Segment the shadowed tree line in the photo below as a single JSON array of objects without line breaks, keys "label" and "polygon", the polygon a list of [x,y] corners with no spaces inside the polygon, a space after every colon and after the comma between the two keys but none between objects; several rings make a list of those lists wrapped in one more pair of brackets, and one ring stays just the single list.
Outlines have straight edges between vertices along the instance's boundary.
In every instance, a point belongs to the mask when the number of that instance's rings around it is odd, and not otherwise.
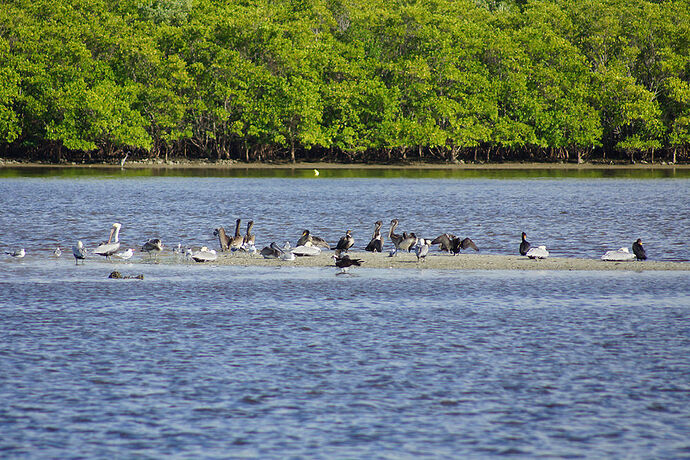
[{"label": "shadowed tree line", "polygon": [[252,161],[319,160],[343,162],[456,161],[687,161],[690,153],[690,0],[652,1],[628,0],[566,0],[538,1],[458,0],[5,0],[0,6],[0,153],[1,157],[46,161],[117,161],[127,153],[130,159],[175,158]]}]

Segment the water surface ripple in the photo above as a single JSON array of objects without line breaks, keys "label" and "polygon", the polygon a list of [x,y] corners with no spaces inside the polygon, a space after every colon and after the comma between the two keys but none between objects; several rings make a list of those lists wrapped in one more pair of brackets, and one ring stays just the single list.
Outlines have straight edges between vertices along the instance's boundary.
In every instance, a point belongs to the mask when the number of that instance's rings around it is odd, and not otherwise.
[{"label": "water surface ripple", "polygon": [[57,242],[66,246],[78,237],[91,244],[105,238],[111,221],[123,222],[123,240],[134,247],[153,235],[171,241],[215,244],[210,229],[239,217],[254,218],[259,241],[294,239],[303,227],[336,237],[344,227],[369,236],[371,220],[396,216],[409,228],[468,233],[488,253],[514,252],[522,228],[563,254],[596,257],[599,245],[626,244],[633,235],[646,239],[649,252],[661,260],[688,258],[682,242],[688,235],[687,183],[682,181],[436,181],[233,179],[156,179],[94,180],[13,179],[0,181],[2,247],[24,244],[29,253],[23,261],[0,259],[0,456],[11,458],[484,458],[497,456],[563,458],[680,458],[690,456],[690,275],[683,272],[581,272],[457,271],[361,269],[348,276],[336,276],[334,268],[254,267],[144,264],[116,266],[125,273],[144,273],[144,281],[106,279],[113,265],[92,259],[78,268],[68,256],[55,260],[48,255]]}]

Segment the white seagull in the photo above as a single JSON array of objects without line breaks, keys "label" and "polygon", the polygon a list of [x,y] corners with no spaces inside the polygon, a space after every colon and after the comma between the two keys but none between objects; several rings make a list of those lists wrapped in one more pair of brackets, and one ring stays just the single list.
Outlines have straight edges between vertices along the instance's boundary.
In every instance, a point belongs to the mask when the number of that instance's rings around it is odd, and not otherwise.
[{"label": "white seagull", "polygon": [[114,254],[114,256],[119,258],[123,260],[128,260],[133,256],[133,252],[136,251],[132,248],[130,248],[125,251],[124,251]]},{"label": "white seagull", "polygon": [[428,254],[431,241],[426,239],[418,238],[415,252],[417,257],[418,261],[425,261]]},{"label": "white seagull", "polygon": [[94,250],[94,254],[104,256],[107,260],[112,255],[118,251],[120,247],[119,236],[119,232],[121,227],[121,223],[114,223],[111,229],[109,238],[107,242],[101,244]]},{"label": "white seagull", "polygon": [[85,258],[86,258],[87,252],[81,240],[79,240],[76,245],[72,247],[72,252],[75,258],[75,264],[78,265],[80,259],[81,261],[82,259],[82,265]]}]

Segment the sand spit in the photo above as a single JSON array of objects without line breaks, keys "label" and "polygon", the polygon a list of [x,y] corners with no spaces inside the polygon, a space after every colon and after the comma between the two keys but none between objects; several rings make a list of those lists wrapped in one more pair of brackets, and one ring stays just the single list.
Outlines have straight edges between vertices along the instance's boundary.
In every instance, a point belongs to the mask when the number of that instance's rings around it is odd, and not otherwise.
[{"label": "sand spit", "polygon": [[[418,269],[467,270],[616,270],[639,271],[690,271],[690,262],[647,261],[607,262],[596,259],[568,258],[550,258],[542,260],[534,260],[519,256],[472,254],[462,254],[455,256],[444,254],[433,254],[428,256],[425,261],[419,262],[413,253],[400,253],[394,257],[389,257],[387,253],[351,252],[350,257],[364,260],[363,268]],[[219,253],[218,259],[210,264],[216,265],[296,267],[335,267],[331,252],[327,251],[318,256],[310,257],[299,257],[292,261],[286,261],[275,259],[264,259],[260,254],[234,253]],[[175,263],[196,264],[194,262],[172,257],[160,257],[158,263]],[[356,266],[353,270],[359,270]]]}]

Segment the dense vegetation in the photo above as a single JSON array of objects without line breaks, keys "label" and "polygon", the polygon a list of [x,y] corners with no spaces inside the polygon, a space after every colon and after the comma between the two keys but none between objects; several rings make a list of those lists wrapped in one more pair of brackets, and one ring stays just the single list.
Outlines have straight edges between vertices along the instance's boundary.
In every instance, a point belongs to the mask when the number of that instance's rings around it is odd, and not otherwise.
[{"label": "dense vegetation", "polygon": [[179,157],[262,161],[281,160],[380,161],[607,160],[611,159],[687,161],[690,151],[690,0],[651,1],[635,0],[126,0],[4,0],[0,6],[0,156],[49,161],[137,158]]}]

